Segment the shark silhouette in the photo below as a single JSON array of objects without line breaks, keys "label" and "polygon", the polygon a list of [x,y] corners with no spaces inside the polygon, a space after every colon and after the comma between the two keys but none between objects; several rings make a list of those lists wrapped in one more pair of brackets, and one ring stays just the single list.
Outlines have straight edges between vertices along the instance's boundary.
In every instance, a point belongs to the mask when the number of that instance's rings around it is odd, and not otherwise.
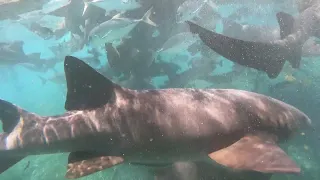
[{"label": "shark silhouette", "polygon": [[290,63],[293,68],[299,68],[301,59],[303,45],[311,36],[319,37],[320,33],[318,27],[319,17],[318,13],[320,9],[320,5],[316,3],[300,12],[299,16],[295,18],[291,15],[284,12],[280,12],[276,15],[280,28],[280,40],[273,40],[269,42],[262,42],[246,41],[233,38],[210,31],[192,22],[187,21],[190,27],[190,31],[199,35],[199,36],[204,43],[213,50],[222,56],[238,64],[266,72],[270,78],[276,78],[280,73],[286,60]]},{"label": "shark silhouette", "polygon": [[300,169],[277,144],[289,138],[299,129],[310,125],[311,121],[305,114],[294,107],[278,100],[263,95],[241,90],[227,89],[178,89],[134,90],[124,88],[107,79],[81,60],[71,56],[66,56],[64,65],[65,74],[67,82],[67,96],[65,104],[66,113],[54,116],[41,116],[27,111],[5,100],[0,100],[0,118],[2,122],[4,132],[0,134],[0,172],[3,172],[26,156],[53,153],[70,152],[68,162],[66,178],[79,178],[125,162],[135,164],[150,166],[169,165],[177,161],[199,161],[213,164],[217,163],[232,169],[268,173],[300,173]]}]

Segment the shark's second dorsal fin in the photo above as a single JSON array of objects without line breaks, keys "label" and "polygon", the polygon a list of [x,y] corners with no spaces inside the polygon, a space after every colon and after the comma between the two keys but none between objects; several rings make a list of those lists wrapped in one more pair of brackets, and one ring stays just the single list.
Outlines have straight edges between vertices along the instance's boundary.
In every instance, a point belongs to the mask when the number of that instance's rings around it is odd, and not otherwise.
[{"label": "shark's second dorsal fin", "polygon": [[287,13],[283,12],[280,12],[276,14],[277,20],[280,27],[280,35],[281,39],[283,39],[287,36],[291,34],[293,29],[294,23],[295,20],[293,16]]},{"label": "shark's second dorsal fin", "polygon": [[20,118],[20,115],[18,107],[11,103],[7,101],[0,99],[0,119],[2,123],[2,127],[3,131],[7,133],[11,133],[15,127],[19,122]]},{"label": "shark's second dorsal fin", "polygon": [[67,84],[67,95],[65,105],[65,110],[79,110],[92,109],[100,107],[106,104],[111,102],[115,96],[114,89],[116,85],[113,82],[106,78],[84,62],[74,57],[70,56],[66,56],[64,64],[64,67]]},{"label": "shark's second dorsal fin", "polygon": [[296,174],[300,173],[300,168],[296,165],[294,161],[290,159],[286,153],[267,135],[263,134],[258,135],[248,135],[242,138],[238,141],[231,145],[225,148],[210,154],[209,155],[210,158],[220,164],[229,168],[241,170],[255,171],[265,173],[292,173]]}]

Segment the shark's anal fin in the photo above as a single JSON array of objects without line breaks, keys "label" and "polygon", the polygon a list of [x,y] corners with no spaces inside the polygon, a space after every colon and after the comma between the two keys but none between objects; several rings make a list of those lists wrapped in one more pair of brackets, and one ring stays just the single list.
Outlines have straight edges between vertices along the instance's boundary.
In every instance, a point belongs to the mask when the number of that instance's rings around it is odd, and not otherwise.
[{"label": "shark's anal fin", "polygon": [[231,145],[221,150],[209,154],[209,157],[213,160],[222,165],[233,169],[255,171],[265,173],[290,173],[297,174],[301,171],[294,161],[290,159],[286,153],[270,138],[266,136],[254,135],[249,135],[242,138],[238,141]]},{"label": "shark's anal fin", "polygon": [[112,167],[118,164],[120,164],[124,162],[124,158],[117,156],[105,156],[100,154],[102,153],[86,152],[73,152],[69,154],[68,161],[67,171],[65,177],[69,179],[74,179],[89,175],[96,172]]},{"label": "shark's anal fin", "polygon": [[[4,172],[8,169],[16,164],[25,157],[23,156],[13,156],[7,157],[3,156],[1,157],[0,158],[0,174]],[[7,149],[6,144],[6,139],[8,135],[7,133],[0,133],[0,150],[2,151]]]},{"label": "shark's anal fin", "polygon": [[64,64],[64,67],[67,84],[67,96],[65,104],[65,110],[79,110],[92,109],[101,107],[106,104],[112,102],[113,98],[115,98],[115,91],[114,93],[115,85],[113,82],[106,78],[84,62],[74,57],[70,56],[66,56]]},{"label": "shark's anal fin", "polygon": [[276,15],[278,23],[280,27],[280,35],[281,39],[283,39],[287,36],[291,34],[293,29],[294,23],[295,20],[293,16],[287,13],[283,12],[278,12]]}]

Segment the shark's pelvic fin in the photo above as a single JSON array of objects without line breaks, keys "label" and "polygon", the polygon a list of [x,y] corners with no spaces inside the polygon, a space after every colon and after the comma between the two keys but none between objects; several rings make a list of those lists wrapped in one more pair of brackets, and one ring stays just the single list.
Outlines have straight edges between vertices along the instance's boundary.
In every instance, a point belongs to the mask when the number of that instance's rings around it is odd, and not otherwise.
[{"label": "shark's pelvic fin", "polygon": [[300,173],[300,169],[277,144],[275,144],[274,140],[266,135],[247,135],[236,142],[230,146],[210,154],[209,155],[210,158],[220,164],[227,167],[240,170],[251,170],[264,173],[292,173],[296,174]]},{"label": "shark's pelvic fin", "polygon": [[253,68],[257,70],[263,71],[267,73],[270,78],[276,78],[280,73],[282,69],[285,62],[285,57],[290,56],[285,53],[288,50],[279,45],[275,44],[268,43],[256,42],[245,41],[225,36],[206,29],[192,22],[187,21],[190,27],[191,32],[199,35],[200,39],[210,48],[222,56],[232,61],[241,65]]},{"label": "shark's pelvic fin", "polygon": [[115,166],[115,165],[120,164],[124,162],[124,160],[122,157],[114,156],[105,156],[100,154],[102,153],[88,152],[73,152],[69,154],[67,170],[65,177],[69,179],[74,179],[89,175],[96,172]]},{"label": "shark's pelvic fin", "polygon": [[295,19],[294,18],[293,16],[287,13],[283,12],[278,12],[276,15],[277,19],[280,29],[280,35],[281,39],[283,39],[292,33]]},{"label": "shark's pelvic fin", "polygon": [[115,97],[115,93],[114,91],[117,85],[113,83],[113,82],[106,78],[84,62],[74,57],[70,56],[66,56],[64,65],[65,73],[67,84],[67,96],[65,104],[65,110],[77,110],[92,109],[101,107],[107,103],[111,103]]}]

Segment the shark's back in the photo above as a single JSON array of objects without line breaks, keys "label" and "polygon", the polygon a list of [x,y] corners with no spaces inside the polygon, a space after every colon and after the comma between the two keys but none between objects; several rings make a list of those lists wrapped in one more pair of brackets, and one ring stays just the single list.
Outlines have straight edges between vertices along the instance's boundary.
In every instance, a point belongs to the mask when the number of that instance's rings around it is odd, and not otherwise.
[{"label": "shark's back", "polygon": [[[153,140],[172,142],[183,142],[187,139],[196,143],[211,141],[222,136],[229,138],[232,143],[234,135],[242,135],[261,130],[275,133],[281,138],[285,138],[296,129],[306,124],[310,124],[309,118],[303,113],[292,106],[272,98],[263,95],[245,91],[229,89],[207,89],[203,90],[197,89],[165,89],[163,90],[155,90],[133,91],[127,94],[125,98],[119,100],[119,103],[125,103],[126,105],[120,108],[122,113],[120,116],[127,125],[129,133],[132,137],[132,141],[143,143]],[[212,148],[221,148],[224,144],[219,145],[219,142],[217,146]]]}]

